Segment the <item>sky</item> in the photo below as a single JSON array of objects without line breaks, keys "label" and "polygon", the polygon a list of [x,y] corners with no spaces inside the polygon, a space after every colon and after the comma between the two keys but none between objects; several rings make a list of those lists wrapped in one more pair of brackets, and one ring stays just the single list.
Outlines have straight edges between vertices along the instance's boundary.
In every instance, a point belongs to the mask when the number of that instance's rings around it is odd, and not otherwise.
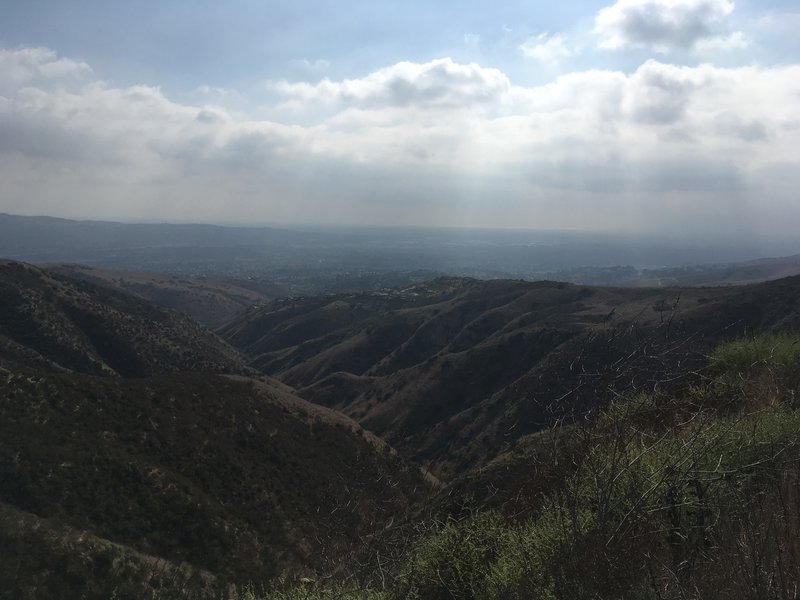
[{"label": "sky", "polygon": [[625,0],[540,2],[460,0],[391,2],[144,0],[129,3],[110,0],[0,0],[0,212],[96,219],[254,224],[506,227],[738,235],[800,235],[800,4],[795,0]]}]

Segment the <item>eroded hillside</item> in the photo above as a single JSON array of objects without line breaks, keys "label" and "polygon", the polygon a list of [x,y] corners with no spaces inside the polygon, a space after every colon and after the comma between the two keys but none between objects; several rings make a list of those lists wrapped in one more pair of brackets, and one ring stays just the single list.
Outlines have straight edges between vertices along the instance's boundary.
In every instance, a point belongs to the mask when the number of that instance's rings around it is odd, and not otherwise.
[{"label": "eroded hillside", "polygon": [[581,286],[553,282],[487,281],[444,279],[399,291],[276,301],[251,311],[218,331],[225,339],[251,357],[251,365],[295,387],[307,399],[341,410],[444,477],[486,461],[515,439],[603,405],[616,394],[671,385],[705,361],[705,355],[719,342],[744,333],[796,326],[800,312],[800,278],[788,279],[741,288],[616,289]]}]

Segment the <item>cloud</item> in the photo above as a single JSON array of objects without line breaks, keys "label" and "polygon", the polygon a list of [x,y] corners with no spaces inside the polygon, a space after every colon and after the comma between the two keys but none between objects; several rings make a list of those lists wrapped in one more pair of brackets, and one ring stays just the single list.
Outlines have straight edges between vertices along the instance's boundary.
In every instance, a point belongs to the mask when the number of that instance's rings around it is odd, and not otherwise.
[{"label": "cloud", "polygon": [[279,82],[273,85],[274,89],[291,100],[307,103],[336,104],[350,106],[383,107],[453,108],[490,103],[495,100],[509,89],[510,83],[506,75],[497,69],[482,67],[474,63],[458,64],[448,57],[424,63],[401,62],[374,72],[360,79],[350,79],[337,82],[325,79],[316,84]]},{"label": "cloud", "polygon": [[800,166],[795,149],[800,145],[800,66],[722,68],[706,64],[689,67],[649,59],[632,72],[589,70],[564,74],[543,85],[520,87],[499,70],[442,59],[425,63],[398,63],[358,79],[287,85],[286,94],[306,112],[320,116],[303,125],[251,117],[216,106],[175,102],[154,86],[118,87],[91,79],[67,88],[60,78],[26,77],[0,97],[0,211],[46,213],[71,216],[221,219],[402,224],[468,224],[590,228],[635,226],[637,214],[662,228],[696,223],[711,227],[724,222],[732,197],[754,217],[772,212],[776,228],[800,219],[794,191],[800,186]]},{"label": "cloud", "polygon": [[223,123],[230,120],[230,118],[226,112],[216,107],[206,106],[199,110],[195,119],[199,122],[209,124]]},{"label": "cloud", "polygon": [[64,58],[59,58],[53,50],[41,47],[30,47],[10,50],[6,49],[0,49],[0,72],[3,76],[0,80],[0,93],[27,85],[32,85],[44,82],[72,83],[91,74],[91,69],[85,62]]},{"label": "cloud", "polygon": [[528,173],[533,183],[558,189],[612,193],[632,191],[657,194],[695,192],[736,192],[744,185],[742,170],[735,164],[720,158],[708,159],[698,162],[689,158],[668,158],[664,160],[655,160],[651,158],[633,159],[623,162],[616,160],[578,160],[568,157],[555,160]]},{"label": "cloud", "polygon": [[673,124],[685,117],[688,106],[695,92],[701,84],[697,79],[695,70],[666,65],[650,59],[640,67],[630,78],[625,102],[628,113],[636,121],[647,124]]},{"label": "cloud", "polygon": [[565,35],[559,34],[551,36],[547,33],[543,33],[530,38],[520,45],[519,49],[525,57],[537,60],[543,63],[551,65],[555,65],[563,59],[568,58],[576,54],[576,50],[567,45]]},{"label": "cloud", "polygon": [[618,0],[612,5],[602,9],[596,14],[594,32],[600,39],[599,46],[607,49],[644,48],[663,53],[676,49],[691,50],[699,46],[727,49],[739,47],[746,42],[742,33],[735,32],[727,36],[721,35],[718,29],[735,9],[732,0]]},{"label": "cloud", "polygon": [[198,86],[194,90],[195,93],[203,96],[224,99],[230,99],[232,98],[237,99],[241,98],[241,94],[237,90],[216,86],[211,86],[206,84]]}]

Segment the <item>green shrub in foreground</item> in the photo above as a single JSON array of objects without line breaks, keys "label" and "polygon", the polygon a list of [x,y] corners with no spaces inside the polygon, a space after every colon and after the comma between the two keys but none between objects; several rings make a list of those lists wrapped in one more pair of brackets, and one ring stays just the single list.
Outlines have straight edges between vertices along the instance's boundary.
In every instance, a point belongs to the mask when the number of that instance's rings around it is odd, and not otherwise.
[{"label": "green shrub in foreground", "polygon": [[[516,522],[492,511],[461,521],[449,521],[421,541],[413,550],[392,597],[433,600],[449,598],[482,600],[599,597],[649,598],[664,597],[666,588],[692,590],[705,583],[713,593],[713,585],[760,587],[768,597],[774,597],[777,569],[794,568],[765,564],[752,574],[753,581],[734,581],[729,570],[734,563],[721,558],[720,551],[738,560],[776,545],[775,532],[782,528],[792,540],[792,525],[772,516],[772,532],[762,531],[753,511],[766,511],[772,500],[781,496],[781,482],[800,460],[800,412],[777,404],[753,414],[722,415],[712,412],[699,413],[682,427],[655,433],[630,427],[603,428],[599,438],[563,490],[546,498],[540,517]],[[618,404],[605,419],[633,418],[651,404],[638,397],[629,409]]]},{"label": "green shrub in foreground", "polygon": [[545,558],[551,556],[554,541],[537,522],[530,522],[524,527],[510,525],[499,513],[489,511],[458,522],[450,521],[421,541],[412,553],[403,571],[397,579],[393,597],[418,600],[471,599],[492,600],[526,598],[533,600],[553,598],[549,582],[542,569]]},{"label": "green shrub in foreground", "polygon": [[379,591],[367,589],[354,589],[337,586],[331,587],[319,587],[312,584],[303,584],[284,590],[275,590],[262,595],[251,591],[246,591],[241,596],[241,600],[386,600],[386,596]]},{"label": "green shrub in foreground", "polygon": [[782,384],[793,388],[800,385],[800,336],[796,334],[779,333],[781,334],[766,334],[753,337],[740,339],[720,345],[711,355],[711,367],[723,377],[732,377],[740,380],[753,379],[767,374]]}]

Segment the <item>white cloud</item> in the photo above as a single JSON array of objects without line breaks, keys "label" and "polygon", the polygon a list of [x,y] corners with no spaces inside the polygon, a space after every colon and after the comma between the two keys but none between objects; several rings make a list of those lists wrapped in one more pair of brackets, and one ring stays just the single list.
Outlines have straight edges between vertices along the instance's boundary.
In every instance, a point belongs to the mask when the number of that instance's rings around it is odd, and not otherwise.
[{"label": "white cloud", "polygon": [[195,92],[202,95],[221,98],[232,97],[238,97],[240,93],[235,90],[218,86],[202,85],[195,88]]},{"label": "white cloud", "polygon": [[471,224],[588,227],[624,227],[639,216],[667,227],[693,222],[718,225],[726,219],[732,197],[752,215],[774,213],[776,227],[800,217],[793,190],[800,188],[800,108],[800,66],[723,68],[706,65],[687,67],[650,60],[630,74],[605,69],[567,73],[542,86],[515,87],[501,71],[443,59],[426,63],[399,63],[359,79],[288,85],[286,92],[309,113],[329,104],[315,124],[303,126],[250,118],[218,107],[177,103],[152,86],[115,87],[95,80],[69,90],[53,79],[28,80],[0,97],[0,211],[161,218],[294,220],[311,217],[316,221],[446,224],[454,214],[470,216]]},{"label": "white cloud", "polygon": [[213,86],[205,84],[194,88],[192,97],[207,106],[225,106],[230,110],[236,108],[242,108],[248,105],[250,102],[248,95],[234,89],[217,86]]},{"label": "white cloud", "polygon": [[0,72],[2,76],[0,80],[0,93],[6,90],[12,90],[22,86],[46,82],[71,83],[91,74],[91,69],[85,62],[63,58],[59,58],[53,50],[40,47],[30,47],[11,50],[0,49]]},{"label": "white cloud", "polygon": [[525,57],[537,60],[543,63],[551,65],[555,65],[563,59],[568,58],[576,54],[576,50],[568,45],[564,35],[558,34],[551,36],[547,33],[543,33],[530,38],[520,45],[519,49]]},{"label": "white cloud", "polygon": [[691,50],[701,44],[717,44],[717,48],[732,48],[744,42],[743,34],[737,32],[726,36],[717,31],[734,10],[734,3],[730,0],[618,0],[612,5],[602,9],[596,14],[594,32],[600,37],[600,47],[609,49],[636,48],[645,48],[660,52],[667,52],[674,49]]},{"label": "white cloud", "polygon": [[336,82],[325,78],[317,84],[280,82],[274,84],[274,89],[291,100],[325,104],[339,104],[348,106],[391,107],[413,106],[423,108],[437,107],[442,108],[462,107],[492,102],[509,89],[510,83],[506,75],[497,69],[482,67],[474,63],[458,64],[448,57],[424,63],[401,62],[374,72],[360,79],[350,79]]}]

